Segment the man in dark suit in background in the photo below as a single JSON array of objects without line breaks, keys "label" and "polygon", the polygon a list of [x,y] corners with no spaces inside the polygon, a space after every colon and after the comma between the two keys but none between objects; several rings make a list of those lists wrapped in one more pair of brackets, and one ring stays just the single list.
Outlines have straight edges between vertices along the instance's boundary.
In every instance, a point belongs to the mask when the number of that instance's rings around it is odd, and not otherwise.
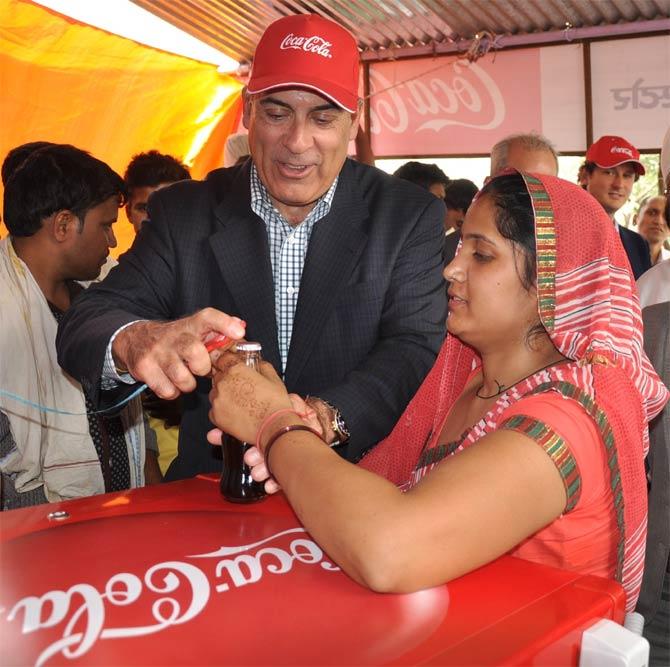
[{"label": "man in dark suit in background", "polygon": [[[640,594],[636,609],[645,617],[644,636],[651,642],[650,665],[670,665],[669,633],[670,629],[670,521],[668,521],[670,505],[670,403],[664,409],[650,424],[650,447],[647,459],[650,479],[648,529],[644,571]],[[644,329],[644,348],[656,370],[666,386],[670,386],[670,293],[668,300],[642,309]]]},{"label": "man in dark suit in background", "polygon": [[281,18],[267,29],[258,45],[245,99],[244,122],[249,131],[251,159],[239,166],[212,172],[204,182],[184,181],[154,193],[149,202],[149,224],[143,226],[133,246],[104,283],[87,293],[69,312],[58,335],[59,361],[71,374],[98,391],[102,404],[117,400],[140,382],[145,382],[163,399],[185,394],[178,455],[165,478],[176,479],[221,468],[204,436],[211,427],[208,419],[211,360],[202,341],[215,332],[262,342],[264,358],[272,363],[296,397],[316,413],[328,444],[339,442],[342,455],[353,461],[388,434],[431,366],[444,336],[446,305],[441,256],[444,203],[427,192],[347,158],[347,145],[357,134],[360,106],[358,95],[359,55],[355,39],[336,23],[310,14]]},{"label": "man in dark suit in background", "polygon": [[615,213],[628,201],[634,184],[640,176],[645,174],[645,169],[640,160],[640,153],[635,147],[622,137],[614,136],[603,136],[588,148],[586,155],[585,174],[587,191],[598,200],[617,227],[636,280],[651,267],[650,252],[647,242],[637,233],[619,225],[614,219]]}]

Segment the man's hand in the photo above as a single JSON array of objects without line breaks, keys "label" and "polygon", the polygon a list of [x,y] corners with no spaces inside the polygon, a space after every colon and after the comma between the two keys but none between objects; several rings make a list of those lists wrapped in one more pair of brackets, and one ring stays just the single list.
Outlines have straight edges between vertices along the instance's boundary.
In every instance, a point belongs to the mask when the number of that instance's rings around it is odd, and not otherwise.
[{"label": "man's hand", "polygon": [[206,376],[212,371],[212,359],[203,342],[213,335],[222,334],[236,340],[244,337],[245,323],[239,319],[212,308],[206,308],[190,316],[171,322],[138,322],[122,330],[113,341],[112,352],[115,364],[124,368],[137,380],[144,382],[160,397],[166,399],[176,398],[180,393],[188,393],[196,388],[196,376]]},{"label": "man's hand", "polygon": [[319,430],[326,443],[330,445],[336,440],[337,436],[332,427],[334,416],[332,409],[320,399],[315,397],[308,397],[305,404],[313,411],[320,426]]},{"label": "man's hand", "polygon": [[[324,423],[315,409],[299,395],[291,393],[289,396],[292,406],[307,425],[314,429],[324,438]],[[306,400],[311,402],[319,399],[313,399],[309,398]]]}]

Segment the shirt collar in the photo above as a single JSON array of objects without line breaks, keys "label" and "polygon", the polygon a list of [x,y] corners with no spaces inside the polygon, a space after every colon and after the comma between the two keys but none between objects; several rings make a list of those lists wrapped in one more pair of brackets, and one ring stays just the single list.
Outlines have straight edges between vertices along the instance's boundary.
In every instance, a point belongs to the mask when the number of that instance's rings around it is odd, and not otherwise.
[{"label": "shirt collar", "polygon": [[[279,213],[274,205],[267,189],[262,182],[255,166],[252,161],[250,174],[251,206],[252,210],[265,220],[267,217],[260,212],[275,211],[283,221],[284,217]],[[339,178],[339,173],[329,188],[316,202],[315,205],[303,222],[309,221],[314,222],[326,216],[329,212],[333,201]]]}]

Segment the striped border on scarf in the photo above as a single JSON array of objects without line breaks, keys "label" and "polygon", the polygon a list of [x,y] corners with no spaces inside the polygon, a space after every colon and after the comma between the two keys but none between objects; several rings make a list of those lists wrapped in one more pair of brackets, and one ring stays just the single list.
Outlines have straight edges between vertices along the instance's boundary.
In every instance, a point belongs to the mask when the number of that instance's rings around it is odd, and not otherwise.
[{"label": "striped border on scarf", "polygon": [[433,466],[445,458],[455,453],[461,446],[468,433],[467,431],[460,440],[451,442],[433,447],[424,451],[421,455],[415,467],[415,471],[418,471],[428,466]]},{"label": "striped border on scarf", "polygon": [[556,304],[555,284],[556,274],[556,233],[554,221],[554,214],[550,198],[544,186],[538,179],[526,174],[522,174],[532,201],[535,216],[536,236],[538,308],[541,320],[547,331],[551,332],[554,327],[554,315]]},{"label": "striped border on scarf", "polygon": [[507,429],[523,434],[536,442],[550,456],[560,475],[566,491],[566,502],[563,512],[568,512],[575,507],[581,495],[581,476],[576,462],[569,448],[562,437],[544,423],[528,415],[515,415],[505,420],[497,426],[496,430]]}]

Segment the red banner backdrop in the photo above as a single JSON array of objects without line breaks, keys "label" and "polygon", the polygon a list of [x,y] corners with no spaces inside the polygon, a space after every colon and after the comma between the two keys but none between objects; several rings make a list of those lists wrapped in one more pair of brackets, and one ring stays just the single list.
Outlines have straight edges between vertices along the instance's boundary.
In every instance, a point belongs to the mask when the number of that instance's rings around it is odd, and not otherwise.
[{"label": "red banner backdrop", "polygon": [[370,67],[371,113],[371,126],[373,149],[376,156],[419,156],[488,153],[492,144],[512,132],[542,131],[541,76],[540,49],[525,49],[488,56],[474,63],[450,57],[401,61],[376,64]]}]

